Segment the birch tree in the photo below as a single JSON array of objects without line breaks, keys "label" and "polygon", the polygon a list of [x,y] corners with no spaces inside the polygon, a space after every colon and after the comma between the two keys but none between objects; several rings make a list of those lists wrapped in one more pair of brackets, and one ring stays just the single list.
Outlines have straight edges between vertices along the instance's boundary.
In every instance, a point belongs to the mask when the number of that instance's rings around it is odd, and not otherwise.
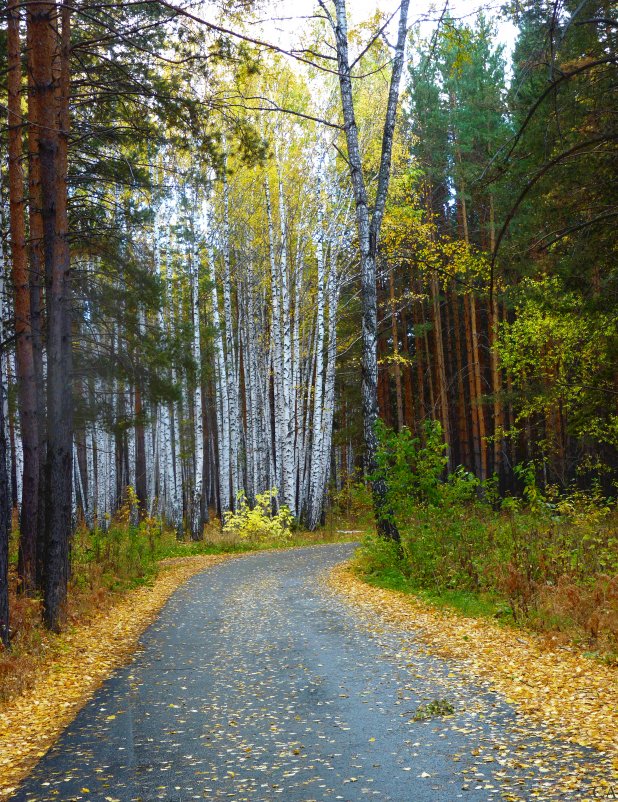
[{"label": "birch tree", "polygon": [[219,497],[219,506],[222,519],[232,506],[230,487],[231,478],[230,463],[231,450],[230,443],[230,412],[228,391],[229,387],[217,290],[217,286],[215,270],[215,254],[212,242],[212,218],[208,207],[205,203],[205,210],[208,251],[208,263],[211,292],[211,313],[214,332],[215,370],[215,387],[218,453]]},{"label": "birch tree", "polygon": [[[356,218],[361,268],[362,318],[362,398],[366,469],[370,476],[376,467],[378,402],[376,258],[390,177],[391,160],[401,77],[404,60],[409,0],[402,0],[400,6],[397,39],[392,62],[388,98],[381,144],[381,155],[375,199],[371,210],[359,139],[354,99],[352,66],[350,61],[346,1],[342,0],[318,0],[329,21],[335,40],[342,111],[347,148],[347,159],[356,208]],[[386,488],[382,481],[373,481],[372,486],[378,529],[381,535],[399,541],[399,532],[389,519],[385,505]]]},{"label": "birch tree", "polygon": [[191,303],[193,335],[192,340],[192,354],[196,370],[196,378],[194,392],[194,483],[191,513],[191,535],[194,540],[201,540],[203,528],[207,518],[207,504],[204,491],[204,408],[202,394],[202,363],[200,317],[200,297],[199,272],[200,262],[199,251],[193,250],[193,257],[191,267]]}]

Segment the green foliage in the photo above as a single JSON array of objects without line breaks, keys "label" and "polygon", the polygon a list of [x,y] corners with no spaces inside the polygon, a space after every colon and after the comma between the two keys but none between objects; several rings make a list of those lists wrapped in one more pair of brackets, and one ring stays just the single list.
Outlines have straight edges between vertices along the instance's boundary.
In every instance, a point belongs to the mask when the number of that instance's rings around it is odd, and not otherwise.
[{"label": "green foliage", "polygon": [[415,437],[406,426],[398,433],[387,428],[381,420],[377,424],[379,447],[376,457],[377,467],[374,479],[384,480],[388,487],[388,504],[397,520],[405,518],[409,508],[418,504],[439,504],[441,479],[447,463],[441,426],[439,422],[433,421],[423,422],[426,447],[421,447],[421,438]]},{"label": "green foliage", "polygon": [[[474,296],[482,329],[489,325],[488,287],[497,301],[498,383],[495,387],[486,363],[482,370],[485,411],[495,400],[503,405],[502,433],[486,417],[490,438],[508,438],[510,457],[499,465],[501,488],[512,486],[511,464],[531,457],[543,463],[544,483],[558,481],[565,490],[574,478],[587,486],[599,476],[608,492],[616,475],[618,428],[615,399],[618,340],[615,199],[617,168],[615,97],[615,5],[600,0],[562,5],[560,15],[552,4],[526,0],[503,10],[518,30],[509,71],[490,19],[456,20],[446,14],[439,29],[428,42],[416,31],[404,106],[404,132],[410,156],[401,177],[395,176],[386,214],[383,243],[403,278],[410,270],[415,279],[412,303],[426,306],[433,272],[439,273],[447,306],[454,310],[465,287]],[[469,464],[473,461],[458,441],[461,434],[450,431],[453,451]],[[433,323],[426,314],[413,333],[422,336]],[[497,257],[490,272],[488,256],[498,243]],[[461,326],[451,318],[450,329],[461,336]],[[386,353],[380,364],[390,363]]]},{"label": "green foliage", "polygon": [[378,537],[372,535],[365,538],[354,556],[354,567],[357,572],[371,579],[379,580],[379,584],[383,584],[392,589],[400,589],[407,579],[405,575],[407,565],[402,560],[401,550],[395,542],[389,539]]},{"label": "green foliage", "polygon": [[488,600],[496,618],[512,615],[514,619],[540,628],[561,629],[615,651],[618,646],[618,539],[616,523],[618,514],[614,501],[605,498],[597,484],[588,493],[575,488],[566,494],[554,486],[542,491],[536,481],[537,470],[534,464],[521,465],[516,472],[524,486],[523,498],[508,498],[497,505],[494,482],[482,483],[462,468],[444,476],[444,452],[439,425],[427,425],[425,448],[407,429],[397,434],[381,425],[379,431],[378,475],[388,481],[388,502],[401,535],[401,547],[373,536],[364,542],[355,560],[356,570],[382,585],[436,594],[443,601],[463,609],[462,594]]},{"label": "green foliage", "polygon": [[236,511],[227,515],[223,528],[224,533],[255,543],[265,542],[282,543],[290,541],[294,519],[288,507],[282,505],[276,514],[273,514],[274,501],[277,496],[278,490],[274,488],[256,496],[255,503],[251,508],[244,493],[240,492],[237,497],[237,507]]},{"label": "green foliage", "polygon": [[455,710],[454,706],[447,699],[435,699],[431,703],[419,705],[414,714],[412,720],[416,722],[425,721],[434,718],[448,716],[454,714]]},{"label": "green foliage", "polygon": [[97,526],[92,530],[82,527],[78,529],[74,537],[72,553],[73,571],[73,582],[79,587],[102,585],[110,590],[120,590],[149,581],[156,573],[158,560],[173,546],[177,536],[170,530],[165,528],[159,518],[147,517],[137,523],[137,500],[133,488],[128,487],[126,500],[107,527]]},{"label": "green foliage", "polygon": [[[517,400],[518,423],[535,415],[560,414],[569,434],[600,444],[618,446],[618,416],[615,405],[608,403],[613,391],[613,383],[618,343],[618,319],[613,311],[582,314],[581,299],[565,289],[558,277],[544,277],[523,281],[514,297],[516,314],[513,322],[502,326],[499,342],[500,357],[503,365],[511,374],[517,385],[527,389]],[[545,453],[550,453],[561,444],[544,441],[539,444]]]},{"label": "green foliage", "polygon": [[330,519],[342,528],[366,531],[373,529],[375,521],[370,486],[353,475],[346,477],[340,490],[332,492],[330,510]]}]

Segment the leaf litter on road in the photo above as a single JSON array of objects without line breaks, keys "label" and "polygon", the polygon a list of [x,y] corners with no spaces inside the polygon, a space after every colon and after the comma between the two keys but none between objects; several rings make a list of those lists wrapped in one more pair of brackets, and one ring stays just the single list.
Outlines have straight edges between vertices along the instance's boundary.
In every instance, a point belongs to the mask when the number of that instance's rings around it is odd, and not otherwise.
[{"label": "leaf litter on road", "polygon": [[[570,650],[549,647],[539,637],[483,620],[470,618],[449,610],[433,606],[405,593],[375,587],[359,579],[347,565],[338,565],[329,574],[329,585],[358,611],[364,614],[368,625],[373,628],[380,627],[379,622],[396,627],[403,635],[400,655],[412,675],[415,670],[415,654],[423,653],[454,661],[448,675],[448,689],[476,680],[497,692],[517,712],[515,729],[523,736],[527,734],[541,739],[544,745],[542,753],[531,756],[521,746],[518,754],[509,754],[509,745],[495,738],[493,743],[479,743],[477,767],[466,772],[469,778],[463,790],[476,787],[487,778],[482,768],[498,761],[495,778],[502,781],[506,775],[501,766],[525,770],[529,768],[548,776],[545,792],[541,788],[531,797],[537,799],[572,798],[579,799],[618,798],[618,672]],[[583,762],[579,750],[569,760],[569,744],[588,749],[590,758]],[[525,799],[514,791],[501,794],[505,800]],[[578,788],[587,788],[589,795],[557,796],[576,792]],[[558,758],[562,768],[560,778],[553,777]],[[571,771],[564,772],[565,761]]]},{"label": "leaf litter on road", "polygon": [[192,576],[226,559],[230,555],[201,555],[189,557],[173,558],[162,562],[160,574],[152,585],[140,587],[123,595],[94,621],[76,627],[60,636],[64,645],[59,656],[41,668],[32,686],[24,693],[9,700],[0,707],[0,799],[7,798],[32,767],[46,752],[88,699],[111,673],[125,662],[138,646],[138,639],[176,589]]}]

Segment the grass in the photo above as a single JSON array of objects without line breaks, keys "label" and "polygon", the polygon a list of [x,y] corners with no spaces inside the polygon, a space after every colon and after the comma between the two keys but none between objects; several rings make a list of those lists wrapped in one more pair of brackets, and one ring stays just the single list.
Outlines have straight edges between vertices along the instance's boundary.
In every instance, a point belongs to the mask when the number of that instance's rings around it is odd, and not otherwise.
[{"label": "grass", "polygon": [[[505,619],[566,645],[570,643],[603,656],[609,661],[618,661],[618,500],[594,480],[586,490],[575,484],[566,487],[538,485],[539,466],[531,463],[514,466],[522,495],[500,497],[495,477],[483,482],[462,467],[448,474],[444,440],[439,424],[428,423],[423,442],[405,428],[397,433],[378,426],[377,478],[386,482],[386,507],[402,538],[399,545],[376,537],[365,540],[355,560],[356,571],[367,580],[388,588],[412,592],[435,604],[454,607],[465,614]],[[359,520],[372,503],[366,488],[357,483],[347,487],[338,500],[340,506],[353,509]]]},{"label": "grass", "polygon": [[403,572],[395,568],[385,568],[371,573],[357,572],[367,584],[389,590],[397,591],[415,596],[421,600],[437,607],[455,610],[466,617],[486,618],[514,623],[512,611],[506,602],[498,597],[487,593],[476,593],[465,590],[453,590],[425,589],[417,587],[405,576]]},{"label": "grass", "polygon": [[[540,634],[551,645],[574,647],[580,652],[610,665],[618,665],[618,577],[613,573],[593,571],[575,576],[564,571],[555,577],[544,575],[524,586],[519,575],[513,587],[507,582],[501,583],[487,580],[477,589],[466,587],[446,587],[439,581],[432,582],[432,573],[419,571],[407,547],[404,533],[403,551],[367,532],[352,561],[352,569],[357,576],[369,585],[410,595],[435,607],[453,610],[466,617],[484,619]],[[603,526],[610,529],[617,518],[614,514]],[[496,560],[489,548],[486,560]],[[539,539],[544,533],[535,530],[534,537]],[[462,530],[467,525],[463,519]],[[486,572],[486,578],[494,575]],[[604,531],[599,527],[596,533]]]}]

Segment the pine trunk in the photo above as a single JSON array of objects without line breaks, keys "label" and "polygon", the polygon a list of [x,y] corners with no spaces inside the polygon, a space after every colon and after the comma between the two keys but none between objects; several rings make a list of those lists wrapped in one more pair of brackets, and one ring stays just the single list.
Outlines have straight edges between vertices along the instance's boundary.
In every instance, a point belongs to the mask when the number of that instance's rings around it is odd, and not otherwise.
[{"label": "pine trunk", "polygon": [[[412,312],[414,328],[415,365],[416,371],[417,391],[419,402],[418,418],[421,424],[427,417],[427,406],[425,388],[423,355],[421,347],[422,327],[422,320],[419,311],[420,304],[412,300]],[[421,437],[423,436],[423,428],[421,425],[420,429]]]},{"label": "pine trunk", "polygon": [[43,347],[44,305],[43,287],[44,283],[43,226],[39,150],[39,99],[33,81],[32,46],[32,24],[31,15],[27,10],[28,119],[28,165],[29,187],[29,256],[31,320],[33,351],[37,391],[37,407],[39,446],[39,467],[38,498],[36,587],[43,590],[46,545],[45,534],[45,491],[46,429],[45,371]]},{"label": "pine trunk", "polygon": [[444,441],[447,447],[448,466],[449,470],[453,467],[452,461],[448,395],[448,389],[445,364],[442,321],[437,274],[433,272],[430,279],[433,310],[434,340],[435,344],[437,386],[439,418],[442,425]]},{"label": "pine trunk", "polygon": [[461,326],[458,296],[453,289],[450,295],[453,313],[453,319],[457,382],[457,408],[458,436],[460,452],[460,463],[468,468],[472,467],[472,458],[470,453],[469,430],[469,417],[467,413],[461,338]]},{"label": "pine trunk", "polygon": [[23,457],[23,468],[18,571],[23,592],[32,593],[36,586],[36,558],[38,511],[39,449],[37,393],[31,325],[30,292],[26,246],[24,181],[21,164],[22,156],[21,73],[21,59],[18,2],[10,0],[8,10],[8,107],[9,111],[8,130],[10,229],[16,344],[16,362]]},{"label": "pine trunk", "polygon": [[404,381],[405,421],[408,428],[412,431],[416,431],[416,417],[413,388],[412,383],[412,364],[410,354],[407,316],[404,309],[402,309],[402,350],[404,361],[403,377]]},{"label": "pine trunk", "polygon": [[51,110],[41,115],[40,151],[47,292],[48,335],[47,340],[47,384],[48,440],[46,471],[46,516],[47,550],[44,604],[45,626],[57,632],[64,621],[69,570],[69,541],[72,523],[72,451],[73,429],[71,301],[67,197],[67,175],[69,103],[70,7],[64,5],[61,12],[60,69],[58,96],[55,100],[53,66],[55,56],[54,37],[56,5],[44,3],[39,8],[49,9],[48,14],[42,13],[37,24],[49,30],[40,32],[41,39],[33,35],[35,53],[40,45],[40,64],[37,58],[37,90],[52,90],[49,96],[41,96],[41,110],[49,103]]},{"label": "pine trunk", "polygon": [[468,295],[471,328],[474,384],[475,384],[475,401],[477,410],[478,424],[480,459],[480,468],[479,477],[483,482],[487,477],[487,447],[485,417],[482,399],[483,394],[481,361],[480,357],[479,336],[476,304],[474,295],[471,291]]},{"label": "pine trunk", "polygon": [[479,406],[477,398],[475,374],[474,361],[474,351],[472,330],[470,308],[470,293],[467,291],[463,298],[465,337],[466,347],[466,364],[469,388],[470,410],[472,421],[472,444],[474,459],[474,471],[478,477],[481,473],[481,448],[479,422]]},{"label": "pine trunk", "polygon": [[399,358],[399,337],[397,321],[397,313],[395,293],[394,268],[389,271],[390,306],[391,310],[391,331],[393,342],[393,374],[395,383],[396,395],[396,406],[398,431],[401,431],[404,425],[403,400],[401,370],[401,364]]}]

